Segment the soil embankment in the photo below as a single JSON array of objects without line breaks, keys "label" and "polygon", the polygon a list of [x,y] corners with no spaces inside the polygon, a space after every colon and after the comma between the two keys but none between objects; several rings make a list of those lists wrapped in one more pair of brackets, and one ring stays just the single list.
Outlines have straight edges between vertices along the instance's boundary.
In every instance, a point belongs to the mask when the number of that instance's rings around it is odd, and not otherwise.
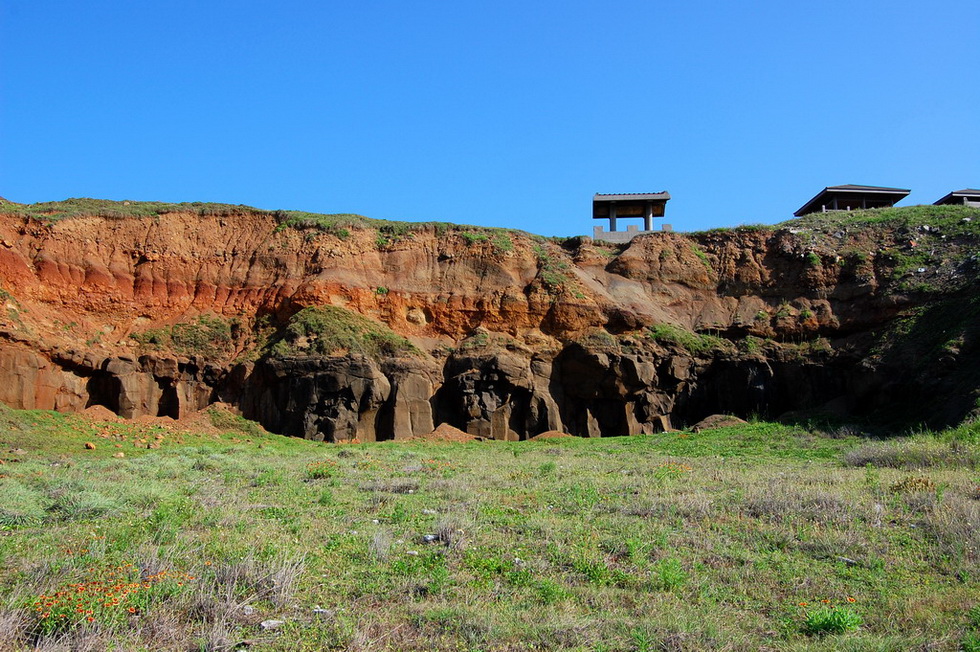
[{"label": "soil embankment", "polygon": [[442,225],[399,226],[293,223],[278,214],[230,206],[214,212],[159,207],[154,215],[78,215],[60,219],[8,203],[0,207],[0,284],[5,308],[0,317],[0,401],[15,407],[80,411],[99,405],[123,417],[178,417],[222,400],[272,431],[330,441],[409,438],[446,423],[476,438],[523,439],[553,430],[587,437],[652,432],[692,424],[711,414],[775,416],[821,410],[845,417],[873,413],[938,426],[959,421],[976,409],[978,396],[977,293],[980,211],[957,207],[913,207],[698,234],[645,234],[621,249],[578,237],[559,243],[514,232]]}]

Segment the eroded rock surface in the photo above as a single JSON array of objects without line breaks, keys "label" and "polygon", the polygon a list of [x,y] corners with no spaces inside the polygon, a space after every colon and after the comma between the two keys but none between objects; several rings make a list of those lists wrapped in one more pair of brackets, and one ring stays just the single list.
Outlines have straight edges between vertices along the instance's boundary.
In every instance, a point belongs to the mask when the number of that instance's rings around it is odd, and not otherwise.
[{"label": "eroded rock surface", "polygon": [[[969,369],[980,368],[975,321],[961,319],[977,311],[977,260],[963,253],[980,250],[978,234],[875,226],[824,232],[790,228],[758,228],[690,235],[671,233],[643,235],[621,250],[576,237],[562,245],[516,233],[486,237],[428,226],[390,237],[368,228],[353,228],[343,234],[282,227],[275,215],[245,210],[213,216],[176,212],[145,218],[80,217],[49,223],[16,214],[0,215],[0,284],[4,310],[0,317],[0,401],[13,407],[76,411],[100,404],[123,417],[180,416],[221,400],[275,432],[328,441],[369,441],[423,436],[444,422],[478,437],[515,441],[549,431],[598,436],[661,432],[717,413],[768,416],[823,407],[845,416],[899,407],[923,422],[939,425],[959,421],[976,407],[978,381]],[[339,306],[383,324],[416,344],[416,354],[387,358],[345,349],[315,356],[275,354],[266,339],[304,306]],[[898,329],[904,319],[931,311],[954,333],[934,347],[916,325]],[[201,333],[167,331],[204,316],[221,326],[221,341],[200,342]],[[931,248],[930,268],[904,269],[901,263],[923,245]],[[928,395],[929,404],[916,408],[914,397]],[[914,337],[913,347],[895,345]]]}]

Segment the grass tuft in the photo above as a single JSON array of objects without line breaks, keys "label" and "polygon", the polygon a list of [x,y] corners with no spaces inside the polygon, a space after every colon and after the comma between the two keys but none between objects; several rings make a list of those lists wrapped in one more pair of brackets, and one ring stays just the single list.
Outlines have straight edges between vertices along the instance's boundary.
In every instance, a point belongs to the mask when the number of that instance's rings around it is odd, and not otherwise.
[{"label": "grass tuft", "polygon": [[398,335],[385,325],[343,308],[333,306],[306,307],[291,317],[283,332],[272,341],[269,350],[274,357],[290,357],[300,355],[335,355],[341,353],[359,353],[378,360],[405,355],[417,355],[420,351],[406,339]]},{"label": "grass tuft", "polygon": [[967,445],[956,439],[947,442],[931,437],[921,437],[901,441],[868,443],[849,451],[844,456],[844,464],[862,467],[869,465],[880,468],[923,469],[948,466],[957,467],[976,468],[980,467],[980,452],[975,447]]},{"label": "grass tuft", "polygon": [[863,621],[857,613],[848,608],[837,606],[821,606],[808,611],[804,619],[803,629],[806,634],[812,636],[816,635],[841,634],[857,630]]},{"label": "grass tuft", "polygon": [[648,328],[648,335],[652,340],[663,343],[675,345],[685,349],[690,353],[697,355],[717,350],[725,350],[730,347],[730,343],[723,338],[716,336],[688,331],[673,325],[664,323],[655,325]]},{"label": "grass tuft", "polygon": [[38,524],[45,520],[49,502],[35,490],[12,478],[1,478],[0,483],[0,493],[3,497],[0,507],[0,529],[7,529]]},{"label": "grass tuft", "polygon": [[198,355],[213,359],[225,356],[233,350],[234,341],[233,334],[238,327],[237,321],[230,321],[214,316],[203,315],[194,320],[129,335],[145,349],[170,351],[188,355]]}]

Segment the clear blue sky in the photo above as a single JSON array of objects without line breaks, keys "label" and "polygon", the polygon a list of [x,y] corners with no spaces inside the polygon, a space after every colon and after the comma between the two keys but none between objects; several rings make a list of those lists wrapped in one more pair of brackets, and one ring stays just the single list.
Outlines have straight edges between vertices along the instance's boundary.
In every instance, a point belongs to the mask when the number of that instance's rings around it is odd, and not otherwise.
[{"label": "clear blue sky", "polygon": [[951,190],[980,185],[980,3],[976,0],[807,2],[655,1],[382,1],[115,0],[0,0],[0,196],[26,203],[77,197],[171,201],[211,201],[320,212],[354,212],[385,219],[435,220],[519,228],[546,235],[589,234],[592,193],[670,191],[667,219],[678,231],[782,221],[825,185],[852,183],[912,188],[905,203],[931,203]]}]

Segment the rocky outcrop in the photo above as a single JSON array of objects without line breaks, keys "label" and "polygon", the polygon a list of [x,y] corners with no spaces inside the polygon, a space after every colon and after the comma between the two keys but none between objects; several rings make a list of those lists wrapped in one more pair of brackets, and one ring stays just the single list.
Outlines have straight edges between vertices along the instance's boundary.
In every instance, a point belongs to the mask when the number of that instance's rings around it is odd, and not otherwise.
[{"label": "rocky outcrop", "polygon": [[[896,319],[948,301],[976,308],[977,261],[962,253],[978,250],[980,233],[886,228],[875,224],[859,229],[757,228],[689,235],[662,233],[640,236],[622,250],[576,238],[560,244],[516,233],[475,235],[464,228],[422,226],[393,235],[366,228],[335,231],[283,227],[277,216],[252,210],[215,215],[174,212],[147,218],[80,217],[48,223],[18,214],[0,216],[0,401],[15,407],[76,411],[99,404],[124,417],[182,415],[222,400],[276,432],[329,441],[372,441],[417,436],[444,422],[474,436],[513,441],[551,430],[591,436],[651,433],[691,424],[713,413],[771,416],[823,406],[847,415],[871,408],[886,411],[926,390],[943,403],[909,417],[951,424],[975,408],[978,383],[962,369],[977,356],[977,333],[968,318],[935,352],[902,356],[893,345],[904,337]],[[387,359],[341,350],[318,356],[272,353],[267,338],[304,306],[342,306],[413,340],[418,354]],[[193,327],[200,315],[222,326],[220,346],[208,341],[217,331]],[[926,243],[930,248],[929,268],[903,263]]]},{"label": "rocky outcrop", "polygon": [[16,346],[5,345],[0,347],[0,402],[17,409],[43,409],[65,411],[78,411],[86,407],[89,399],[88,384],[85,377],[74,374],[44,355],[29,349]]},{"label": "rocky outcrop", "polygon": [[259,421],[271,431],[293,434],[314,440],[336,442],[357,439],[361,441],[377,441],[379,414],[391,395],[391,384],[371,361],[362,357],[343,357],[311,358],[281,360],[267,359],[258,361],[246,376],[239,403],[245,417]]},{"label": "rocky outcrop", "polygon": [[147,355],[136,358],[129,356],[115,356],[103,357],[90,353],[56,351],[48,354],[16,346],[0,346],[0,370],[5,382],[0,384],[0,401],[12,407],[23,409],[50,409],[69,412],[80,411],[93,405],[103,405],[124,418],[132,418],[146,415],[176,417],[202,409],[213,401],[217,381],[225,373],[222,369],[190,359]]}]

